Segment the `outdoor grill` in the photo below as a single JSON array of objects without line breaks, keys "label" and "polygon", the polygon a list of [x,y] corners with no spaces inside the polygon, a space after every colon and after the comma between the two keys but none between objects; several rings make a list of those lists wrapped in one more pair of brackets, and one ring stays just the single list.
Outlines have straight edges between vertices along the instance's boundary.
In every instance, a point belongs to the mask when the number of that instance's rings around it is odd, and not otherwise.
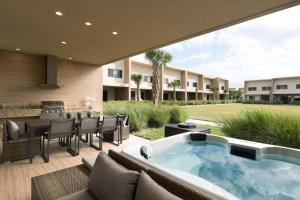
[{"label": "outdoor grill", "polygon": [[42,111],[40,117],[42,119],[48,119],[63,118],[64,116],[65,111],[64,106],[64,102],[62,101],[42,101],[41,103]]}]

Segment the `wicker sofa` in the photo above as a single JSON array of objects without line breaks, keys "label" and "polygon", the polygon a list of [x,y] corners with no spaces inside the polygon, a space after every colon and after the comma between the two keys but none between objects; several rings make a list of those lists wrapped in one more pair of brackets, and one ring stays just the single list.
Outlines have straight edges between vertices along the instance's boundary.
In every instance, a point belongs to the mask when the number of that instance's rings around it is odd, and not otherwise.
[{"label": "wicker sofa", "polygon": [[[1,130],[0,133],[0,144],[2,148],[2,152],[0,152],[1,161],[0,162],[6,162],[20,160],[24,159],[29,158],[29,145],[30,140],[29,135],[26,130],[26,125],[25,123],[26,119],[13,119],[14,122],[18,125],[20,129],[20,133],[19,138],[13,140],[8,137],[6,125],[6,120],[1,120],[0,125]],[[40,136],[37,135],[37,136],[33,138],[33,142],[32,144],[33,150],[33,155],[37,155],[39,154],[41,149]]]},{"label": "wicker sofa", "polygon": [[[46,174],[31,178],[31,199],[36,200],[46,200],[57,199],[65,197],[71,195],[87,188],[90,171],[90,169],[83,164],[77,166]],[[191,185],[183,183],[182,181],[175,177],[153,168],[149,167],[149,166],[135,160],[125,154],[110,150],[108,154],[112,159],[121,165],[130,170],[139,171],[137,172],[143,171],[147,173],[154,181],[164,188],[169,192],[177,196],[182,199],[193,200],[209,200],[216,199],[196,189],[191,186]]]}]

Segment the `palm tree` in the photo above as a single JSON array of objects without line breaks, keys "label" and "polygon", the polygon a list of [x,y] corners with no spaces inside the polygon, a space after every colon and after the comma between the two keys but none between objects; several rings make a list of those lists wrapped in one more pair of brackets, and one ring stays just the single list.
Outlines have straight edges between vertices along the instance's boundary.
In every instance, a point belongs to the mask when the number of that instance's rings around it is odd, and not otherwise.
[{"label": "palm tree", "polygon": [[132,82],[133,80],[137,86],[137,94],[136,98],[137,96],[136,100],[139,101],[141,100],[140,93],[140,86],[142,79],[142,75],[140,74],[132,74],[131,78]]},{"label": "palm tree", "polygon": [[175,102],[176,100],[176,88],[180,86],[181,85],[180,80],[174,80],[168,84],[168,87],[173,88],[173,96]]},{"label": "palm tree", "polygon": [[220,89],[217,87],[213,87],[210,89],[213,93],[214,100],[216,100],[216,92]]},{"label": "palm tree", "polygon": [[145,58],[152,64],[153,72],[152,91],[152,100],[154,105],[157,106],[159,101],[159,93],[161,89],[160,87],[161,83],[160,84],[162,74],[161,73],[161,68],[165,67],[167,63],[171,62],[172,58],[172,55],[169,53],[165,51],[158,49],[154,50],[152,50],[148,52],[145,54]]}]

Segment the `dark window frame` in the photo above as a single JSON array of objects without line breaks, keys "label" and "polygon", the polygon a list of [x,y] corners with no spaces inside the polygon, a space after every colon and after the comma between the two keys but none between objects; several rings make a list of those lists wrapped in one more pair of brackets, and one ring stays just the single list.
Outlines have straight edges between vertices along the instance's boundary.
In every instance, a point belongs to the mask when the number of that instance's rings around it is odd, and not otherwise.
[{"label": "dark window frame", "polygon": [[279,90],[284,90],[288,89],[288,85],[276,85],[276,89]]},{"label": "dark window frame", "polygon": [[148,83],[152,83],[153,81],[153,77],[149,75],[144,75],[143,80],[143,82]]},{"label": "dark window frame", "polygon": [[257,87],[248,87],[248,91],[257,91]]},{"label": "dark window frame", "polygon": [[262,91],[271,91],[272,87],[270,86],[262,86],[261,90],[262,88]]},{"label": "dark window frame", "polygon": [[169,84],[169,79],[168,78],[164,78],[164,84]]},{"label": "dark window frame", "polygon": [[123,77],[123,73],[121,69],[116,69],[108,68],[108,77],[118,78],[122,78]]}]

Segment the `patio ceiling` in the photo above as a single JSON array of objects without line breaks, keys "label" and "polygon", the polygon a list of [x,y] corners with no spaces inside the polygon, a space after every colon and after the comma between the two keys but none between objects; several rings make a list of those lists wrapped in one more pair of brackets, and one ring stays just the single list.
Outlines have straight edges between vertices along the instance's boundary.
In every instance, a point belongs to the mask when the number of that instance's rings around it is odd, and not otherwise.
[{"label": "patio ceiling", "polygon": [[[1,2],[0,11],[1,15],[0,20],[0,49],[13,50],[20,48],[22,52],[43,55],[50,54],[65,59],[72,57],[74,61],[96,64],[104,64],[143,52],[150,49],[163,46],[219,29],[257,17],[299,4],[300,0],[175,0],[113,0],[109,1],[99,0],[49,0],[45,1],[37,0],[7,0]],[[55,15],[55,11],[60,11],[64,14],[60,16]],[[84,22],[91,22],[93,26],[86,26]],[[119,35],[112,35],[115,30]],[[66,41],[65,45],[60,42]]]}]

